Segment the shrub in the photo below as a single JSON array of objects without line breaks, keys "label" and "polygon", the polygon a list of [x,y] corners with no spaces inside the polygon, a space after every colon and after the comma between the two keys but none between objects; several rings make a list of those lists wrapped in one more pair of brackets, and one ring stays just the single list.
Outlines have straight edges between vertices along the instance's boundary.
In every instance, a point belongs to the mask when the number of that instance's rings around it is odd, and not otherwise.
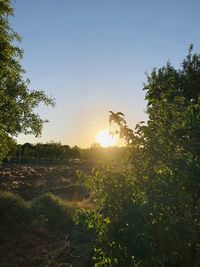
[{"label": "shrub", "polygon": [[1,192],[0,195],[0,214],[1,214],[0,218],[0,223],[1,227],[5,227],[7,228],[15,225],[20,223],[25,223],[30,219],[29,208],[28,204],[19,196],[14,194],[10,192]]},{"label": "shrub", "polygon": [[181,183],[177,183],[176,178],[168,169],[163,168],[155,171],[151,179],[136,179],[133,173],[119,173],[107,170],[100,171],[88,178],[87,184],[91,189],[97,206],[96,215],[92,217],[83,215],[78,217],[89,226],[94,228],[96,232],[96,239],[94,253],[94,257],[95,267],[140,267],[163,266],[167,267],[178,266],[199,266],[199,213],[194,215],[196,220],[193,223],[193,218],[191,212],[190,195],[182,188]]},{"label": "shrub", "polygon": [[69,230],[71,227],[73,223],[71,215],[71,211],[67,204],[62,200],[54,195],[50,193],[46,193],[42,195],[33,200],[31,206],[31,212],[36,220],[37,224],[39,224],[45,227],[49,230],[54,230],[56,229],[57,231],[62,230]]}]

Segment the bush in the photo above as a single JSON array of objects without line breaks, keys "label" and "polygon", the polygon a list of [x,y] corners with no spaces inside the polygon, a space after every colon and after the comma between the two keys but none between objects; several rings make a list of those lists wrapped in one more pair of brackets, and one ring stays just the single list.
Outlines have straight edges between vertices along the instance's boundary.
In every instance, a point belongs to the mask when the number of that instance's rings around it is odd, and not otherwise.
[{"label": "bush", "polygon": [[3,227],[10,228],[10,227],[20,223],[26,223],[30,218],[29,209],[29,205],[20,197],[19,196],[9,192],[1,192],[0,195],[0,212],[1,216],[0,223],[1,227]]},{"label": "bush", "polygon": [[45,193],[34,200],[32,201],[31,208],[31,212],[35,219],[36,219],[36,223],[41,225],[45,227],[49,230],[69,230],[71,227],[73,223],[71,214],[71,210],[64,201],[50,193]]},{"label": "bush", "polygon": [[84,216],[88,214],[83,214],[79,218],[89,226],[94,228],[96,232],[96,239],[94,253],[94,258],[95,266],[106,267],[143,267],[162,266],[166,267],[179,266],[199,266],[199,239],[198,235],[199,229],[199,213],[195,215],[195,222],[191,213],[190,195],[184,189],[169,170],[163,168],[155,171],[151,179],[136,179],[133,173],[125,172],[119,173],[105,168],[103,171],[96,172],[93,176],[89,176],[87,183],[93,193],[93,197],[97,205],[96,212],[96,216]]}]

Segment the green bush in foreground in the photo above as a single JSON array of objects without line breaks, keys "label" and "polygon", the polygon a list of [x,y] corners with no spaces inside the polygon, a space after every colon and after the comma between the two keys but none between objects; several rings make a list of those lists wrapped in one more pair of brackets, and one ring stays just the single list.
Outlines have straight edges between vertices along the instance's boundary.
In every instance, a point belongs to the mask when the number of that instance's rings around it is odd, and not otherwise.
[{"label": "green bush in foreground", "polygon": [[[97,213],[92,216],[85,215],[85,220],[89,228],[94,228],[97,234],[94,255],[95,267],[131,267],[135,266],[148,267],[179,266],[183,267],[192,266],[199,266],[199,252],[198,225],[199,217],[194,223],[191,213],[191,206],[189,196],[173,178],[169,172],[163,170],[163,174],[158,174],[150,180],[146,181],[142,179],[139,181],[130,173],[120,173],[110,170],[98,172],[96,176],[90,177],[91,187],[96,187],[96,191],[94,197],[98,206]],[[169,178],[170,182],[166,182]]]},{"label": "green bush in foreground", "polygon": [[151,74],[147,76],[147,82],[145,86],[147,103],[147,113],[149,117],[147,123],[142,122],[137,125],[134,131],[127,126],[124,116],[121,112],[111,112],[110,122],[115,122],[119,127],[118,132],[127,142],[130,148],[130,160],[126,172],[121,171],[103,170],[90,177],[87,183],[94,195],[98,208],[96,217],[90,218],[89,224],[95,228],[97,233],[94,258],[96,267],[196,267],[200,266],[200,85],[200,54],[192,54],[192,46],[187,56],[182,63],[181,69],[175,69],[170,63],[159,69],[154,69]]}]

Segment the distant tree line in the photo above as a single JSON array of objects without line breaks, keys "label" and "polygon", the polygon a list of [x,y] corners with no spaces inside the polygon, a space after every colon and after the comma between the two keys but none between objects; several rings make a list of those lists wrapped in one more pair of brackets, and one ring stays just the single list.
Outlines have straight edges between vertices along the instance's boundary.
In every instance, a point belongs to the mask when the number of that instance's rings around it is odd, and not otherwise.
[{"label": "distant tree line", "polygon": [[93,145],[89,148],[84,149],[77,146],[70,147],[69,145],[64,145],[59,142],[54,142],[52,141],[47,143],[38,143],[36,144],[26,143],[22,145],[18,144],[14,146],[10,154],[4,159],[3,163],[40,163],[38,164],[45,163],[66,163],[70,161],[77,160],[88,160],[92,161],[105,160],[117,160],[121,158],[125,155],[126,148],[113,147],[105,148],[98,145]]},{"label": "distant tree line", "polygon": [[89,148],[79,150],[81,151],[81,158],[85,160],[102,161],[118,161],[126,158],[128,149],[126,148],[128,147],[119,147],[117,146],[104,148],[98,144],[94,144]]},{"label": "distant tree line", "polygon": [[4,163],[9,163],[7,162],[16,163],[62,163],[67,162],[71,159],[80,159],[81,157],[80,148],[76,147],[78,146],[71,147],[68,145],[63,145],[59,142],[49,142],[47,143],[38,143],[36,144],[26,143],[22,145],[21,144],[17,144],[13,149],[11,153],[8,157],[4,159]]}]

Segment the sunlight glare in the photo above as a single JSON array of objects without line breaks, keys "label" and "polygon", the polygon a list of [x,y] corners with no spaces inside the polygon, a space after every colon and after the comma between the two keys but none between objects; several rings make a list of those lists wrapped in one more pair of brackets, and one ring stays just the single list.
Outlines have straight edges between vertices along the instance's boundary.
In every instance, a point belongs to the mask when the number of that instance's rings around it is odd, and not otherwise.
[{"label": "sunlight glare", "polygon": [[116,145],[117,143],[117,137],[115,136],[111,136],[108,129],[105,129],[101,130],[101,131],[97,133],[96,138],[95,138],[98,143],[103,147],[107,147]]}]

